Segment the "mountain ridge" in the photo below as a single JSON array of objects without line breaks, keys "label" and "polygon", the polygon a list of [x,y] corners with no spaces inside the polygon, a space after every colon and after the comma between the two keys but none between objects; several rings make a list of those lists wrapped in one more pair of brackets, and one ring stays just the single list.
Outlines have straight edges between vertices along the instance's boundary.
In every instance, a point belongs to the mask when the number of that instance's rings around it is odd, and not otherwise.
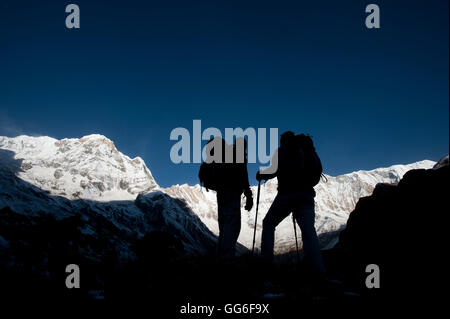
[{"label": "mountain ridge", "polygon": [[[58,140],[50,137],[31,137],[23,135],[14,138],[0,137],[0,149],[14,151],[14,158],[21,159],[20,171],[16,174],[25,181],[54,195],[58,195],[68,199],[83,199],[100,202],[123,201],[137,202],[138,196],[161,192],[175,199],[181,199],[186,205],[214,235],[218,236],[217,206],[214,192],[207,192],[198,185],[179,184],[164,188],[159,186],[143,160],[139,156],[132,159],[119,151],[111,140],[101,134],[90,134],[78,139],[74,138]],[[377,183],[397,183],[408,170],[416,168],[431,168],[437,163],[427,160],[405,165],[395,165],[385,168],[378,168],[368,171],[362,170],[336,176],[326,175],[328,182],[321,181],[316,187],[316,227],[319,235],[337,231],[344,227],[350,213],[354,208],[359,198],[370,195]],[[287,217],[276,230],[276,252],[281,254],[291,251],[295,246],[292,222]],[[261,187],[260,215],[258,217],[257,248],[259,245],[263,218],[276,194],[276,180],[270,180]],[[250,213],[242,209],[242,228],[239,242],[248,248],[251,247],[253,233],[255,206]],[[323,246],[329,245],[336,238],[324,235],[326,242],[322,242]],[[256,186],[251,187],[256,199]],[[136,215],[135,208],[131,207],[129,211]],[[121,207],[116,215],[125,213]],[[133,228],[126,227],[132,232]],[[153,194],[146,199],[152,198]]]}]

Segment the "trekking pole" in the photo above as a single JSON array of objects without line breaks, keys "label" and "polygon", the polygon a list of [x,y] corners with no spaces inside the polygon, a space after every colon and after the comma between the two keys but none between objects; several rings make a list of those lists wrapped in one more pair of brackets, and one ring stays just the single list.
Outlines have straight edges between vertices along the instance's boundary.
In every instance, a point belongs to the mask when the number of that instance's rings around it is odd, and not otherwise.
[{"label": "trekking pole", "polygon": [[258,212],[259,203],[260,195],[260,189],[261,181],[260,179],[258,183],[257,198],[256,208],[255,223],[254,230],[253,241],[252,250],[252,254],[254,254],[255,241],[256,237],[257,220]]},{"label": "trekking pole", "polygon": [[297,261],[298,263],[300,260],[298,244],[297,231],[296,226],[296,222],[294,216],[294,214],[292,214],[293,225],[294,229],[295,239],[296,245]]}]

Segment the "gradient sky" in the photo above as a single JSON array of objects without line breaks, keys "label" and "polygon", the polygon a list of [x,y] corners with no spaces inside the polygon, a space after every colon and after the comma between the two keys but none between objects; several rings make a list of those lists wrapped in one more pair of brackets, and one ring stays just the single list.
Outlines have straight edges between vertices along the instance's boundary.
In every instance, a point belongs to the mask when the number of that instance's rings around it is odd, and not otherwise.
[{"label": "gradient sky", "polygon": [[[197,183],[198,164],[176,165],[170,162],[169,151],[174,142],[168,140],[171,130],[179,126],[192,129],[192,119],[201,119],[204,127],[277,127],[281,131],[307,132],[313,136],[326,173],[333,175],[426,159],[437,160],[449,152],[449,29],[448,0],[344,1],[172,1],[26,1],[0,0],[0,135],[48,135],[56,138],[77,137],[93,133],[103,134],[113,140],[120,151],[132,157],[139,156],[144,159],[160,185],[167,186],[177,183]],[[376,2],[381,8],[381,29],[365,29],[365,5]],[[65,29],[65,5],[77,3],[81,11],[81,29]],[[257,164],[249,166],[252,185]]]}]

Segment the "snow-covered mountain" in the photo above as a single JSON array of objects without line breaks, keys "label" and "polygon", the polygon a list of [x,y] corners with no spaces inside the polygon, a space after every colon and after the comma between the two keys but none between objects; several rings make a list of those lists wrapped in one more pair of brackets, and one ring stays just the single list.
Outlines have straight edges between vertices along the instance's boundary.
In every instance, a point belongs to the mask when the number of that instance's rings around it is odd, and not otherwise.
[{"label": "snow-covered mountain", "polygon": [[[115,242],[117,251],[122,258],[128,259],[130,242],[152,231],[164,231],[181,240],[187,253],[202,254],[214,249],[216,238],[183,201],[171,197],[160,190],[144,162],[139,158],[131,159],[118,151],[112,141],[100,135],[91,135],[78,139],[68,139],[58,140],[47,137],[35,137],[21,136],[14,138],[0,137],[0,209],[13,215],[10,219],[18,220],[19,216],[28,217],[27,221],[45,219],[49,216],[61,220],[80,215],[84,223],[80,230],[86,236],[100,237],[103,229],[109,229],[108,237],[111,242]],[[91,224],[97,225],[101,229],[95,228]],[[93,256],[101,252],[91,252]]]},{"label": "snow-covered mountain", "polygon": [[70,199],[81,198],[105,201],[110,200],[134,200],[138,194],[149,192],[157,188],[157,184],[142,159],[138,157],[132,159],[118,151],[112,141],[102,135],[95,134],[76,139],[66,139],[58,140],[48,137],[39,137],[19,136],[14,138],[0,137],[0,148],[14,152],[17,159],[22,159],[21,172],[17,175],[24,180],[42,189],[49,191],[53,194],[65,196]]},{"label": "snow-covered mountain", "polygon": [[[8,207],[17,212],[31,215],[51,211],[58,217],[73,215],[75,211],[87,211],[99,214],[114,224],[117,228],[132,234],[142,235],[152,230],[166,230],[182,240],[188,250],[200,252],[210,249],[218,233],[217,216],[217,207],[214,192],[207,192],[198,185],[177,185],[163,189],[159,187],[141,158],[132,159],[118,151],[111,140],[101,135],[94,134],[77,139],[66,139],[58,140],[48,137],[37,137],[21,136],[13,138],[0,137],[0,159],[1,163],[0,178],[0,208]],[[399,165],[367,171],[359,171],[335,177],[327,176],[328,181],[319,183],[316,188],[316,227],[323,240],[323,245],[329,244],[334,237],[324,235],[342,228],[359,198],[370,195],[377,183],[397,183],[406,171],[416,168],[432,168],[435,163],[427,160],[407,165]],[[276,194],[277,181],[273,180],[262,185],[257,230],[257,247],[260,247],[261,223]],[[276,233],[276,251],[280,253],[287,252],[295,247],[292,219],[288,218],[278,226]],[[242,209],[242,228],[239,240],[246,248],[251,248],[255,213],[255,206],[250,213]],[[256,187],[252,187],[255,199],[256,199]]]}]

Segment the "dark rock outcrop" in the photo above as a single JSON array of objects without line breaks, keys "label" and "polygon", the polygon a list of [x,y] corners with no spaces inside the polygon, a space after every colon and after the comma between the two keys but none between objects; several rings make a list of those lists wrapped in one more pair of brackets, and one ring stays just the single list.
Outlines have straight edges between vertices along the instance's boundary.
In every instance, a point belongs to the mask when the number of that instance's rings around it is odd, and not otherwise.
[{"label": "dark rock outcrop", "polygon": [[[387,297],[400,298],[407,297],[408,300],[425,299],[435,285],[439,283],[445,275],[442,260],[443,251],[441,245],[445,243],[446,224],[444,221],[448,213],[449,175],[449,165],[443,165],[439,168],[426,170],[421,169],[408,171],[397,185],[378,184],[371,196],[361,198],[349,218],[346,228],[341,232],[338,244],[324,254],[331,274],[344,281],[347,285],[364,293]],[[365,287],[366,267],[370,264],[377,264],[380,268],[381,288],[369,290]]]},{"label": "dark rock outcrop", "polygon": [[442,158],[438,161],[433,168],[433,169],[437,169],[442,167],[450,165],[449,164],[449,155],[446,156]]}]

